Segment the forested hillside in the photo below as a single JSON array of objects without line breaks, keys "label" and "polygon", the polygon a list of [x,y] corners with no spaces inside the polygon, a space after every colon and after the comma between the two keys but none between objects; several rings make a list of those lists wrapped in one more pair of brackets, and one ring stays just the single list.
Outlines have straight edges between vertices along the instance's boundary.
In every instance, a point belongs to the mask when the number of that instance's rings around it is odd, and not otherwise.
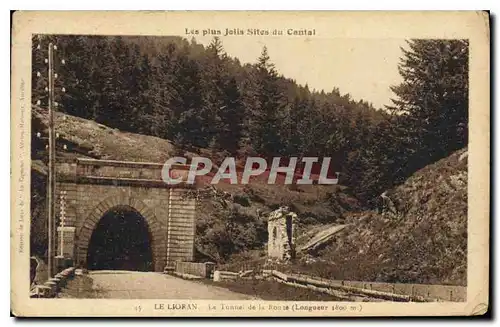
[{"label": "forested hillside", "polygon": [[56,65],[56,87],[66,89],[65,93],[56,91],[59,103],[58,110],[95,121],[125,131],[155,136],[173,141],[182,152],[193,147],[209,148],[215,159],[224,155],[295,156],[330,156],[342,174],[340,182],[366,203],[388,187],[403,180],[416,170],[464,146],[467,141],[468,43],[460,40],[412,40],[402,54],[400,70],[405,82],[393,88],[395,95],[394,106],[385,110],[376,110],[368,101],[351,99],[350,94],[341,94],[333,84],[330,91],[313,91],[279,74],[272,64],[272,55],[264,48],[254,64],[243,64],[226,54],[220,39],[215,38],[209,47],[177,37],[33,36],[33,103],[46,104],[45,78],[45,66],[46,51],[44,45],[51,41],[58,45],[57,58],[65,58],[65,65]]}]

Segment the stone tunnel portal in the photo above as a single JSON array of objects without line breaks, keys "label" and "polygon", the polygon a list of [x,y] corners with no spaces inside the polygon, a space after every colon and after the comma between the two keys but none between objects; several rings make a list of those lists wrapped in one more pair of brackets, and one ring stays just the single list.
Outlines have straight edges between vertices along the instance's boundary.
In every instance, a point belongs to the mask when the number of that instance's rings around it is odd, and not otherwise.
[{"label": "stone tunnel portal", "polygon": [[[164,271],[166,266],[172,266],[178,261],[192,261],[194,257],[196,199],[185,195],[191,192],[192,186],[181,184],[174,186],[165,184],[162,177],[163,164],[77,158],[73,159],[61,160],[56,163],[56,189],[57,197],[55,205],[57,233],[56,251],[77,266],[90,269],[115,269]],[[190,168],[186,164],[176,168],[181,172]]]}]

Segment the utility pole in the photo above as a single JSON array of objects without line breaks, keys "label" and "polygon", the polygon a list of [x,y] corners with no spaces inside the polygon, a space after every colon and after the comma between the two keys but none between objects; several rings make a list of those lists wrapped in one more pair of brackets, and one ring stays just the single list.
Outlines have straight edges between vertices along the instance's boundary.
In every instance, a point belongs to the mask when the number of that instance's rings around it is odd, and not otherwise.
[{"label": "utility pole", "polygon": [[48,126],[49,132],[49,149],[48,172],[48,189],[47,193],[48,199],[48,274],[49,278],[54,276],[55,265],[54,261],[55,239],[55,184],[55,139],[54,116],[54,82],[53,59],[53,54],[54,46],[52,42],[48,45],[48,100],[49,122]]},{"label": "utility pole", "polygon": [[[48,57],[44,60],[48,67],[48,85],[44,88],[48,95],[47,99],[48,115],[48,138],[43,137],[41,132],[37,132],[37,137],[41,139],[48,139],[48,143],[45,147],[48,151],[48,165],[47,198],[47,230],[48,234],[47,265],[49,278],[53,277],[56,272],[55,256],[56,254],[56,215],[55,211],[56,189],[56,175],[55,171],[56,151],[56,140],[60,134],[55,132],[55,109],[59,106],[55,99],[55,79],[59,76],[54,71],[54,52],[58,48],[51,41],[48,46]],[[36,105],[40,106],[43,104],[39,98]],[[60,92],[65,93],[66,89],[61,86]],[[60,63],[65,66],[66,62],[63,58]],[[64,207],[62,207],[62,216],[65,216]],[[41,50],[41,44],[38,44],[37,50]],[[37,72],[38,77],[42,76],[41,72]],[[63,150],[68,149],[64,143]],[[61,247],[64,245],[61,242]],[[41,39],[38,40],[41,43]]]}]

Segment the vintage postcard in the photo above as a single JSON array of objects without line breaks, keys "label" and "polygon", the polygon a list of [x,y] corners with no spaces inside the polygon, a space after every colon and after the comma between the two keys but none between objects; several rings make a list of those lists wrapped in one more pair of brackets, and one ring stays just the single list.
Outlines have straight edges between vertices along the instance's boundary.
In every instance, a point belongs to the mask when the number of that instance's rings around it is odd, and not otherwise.
[{"label": "vintage postcard", "polygon": [[25,317],[85,316],[186,316],[290,317],[303,316],[432,316],[481,315],[488,311],[489,265],[490,30],[488,12],[18,12],[12,18],[11,307],[13,315]]}]

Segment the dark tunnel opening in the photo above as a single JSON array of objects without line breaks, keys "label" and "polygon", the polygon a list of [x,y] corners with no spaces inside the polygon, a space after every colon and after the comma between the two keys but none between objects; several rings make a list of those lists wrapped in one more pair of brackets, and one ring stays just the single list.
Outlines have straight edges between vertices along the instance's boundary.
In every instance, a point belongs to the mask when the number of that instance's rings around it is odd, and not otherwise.
[{"label": "dark tunnel opening", "polygon": [[136,211],[129,207],[117,207],[108,211],[100,220],[94,230],[90,239],[89,243],[87,259],[87,268],[90,270],[120,270],[153,271],[153,261],[151,241],[151,237],[146,220]]}]

